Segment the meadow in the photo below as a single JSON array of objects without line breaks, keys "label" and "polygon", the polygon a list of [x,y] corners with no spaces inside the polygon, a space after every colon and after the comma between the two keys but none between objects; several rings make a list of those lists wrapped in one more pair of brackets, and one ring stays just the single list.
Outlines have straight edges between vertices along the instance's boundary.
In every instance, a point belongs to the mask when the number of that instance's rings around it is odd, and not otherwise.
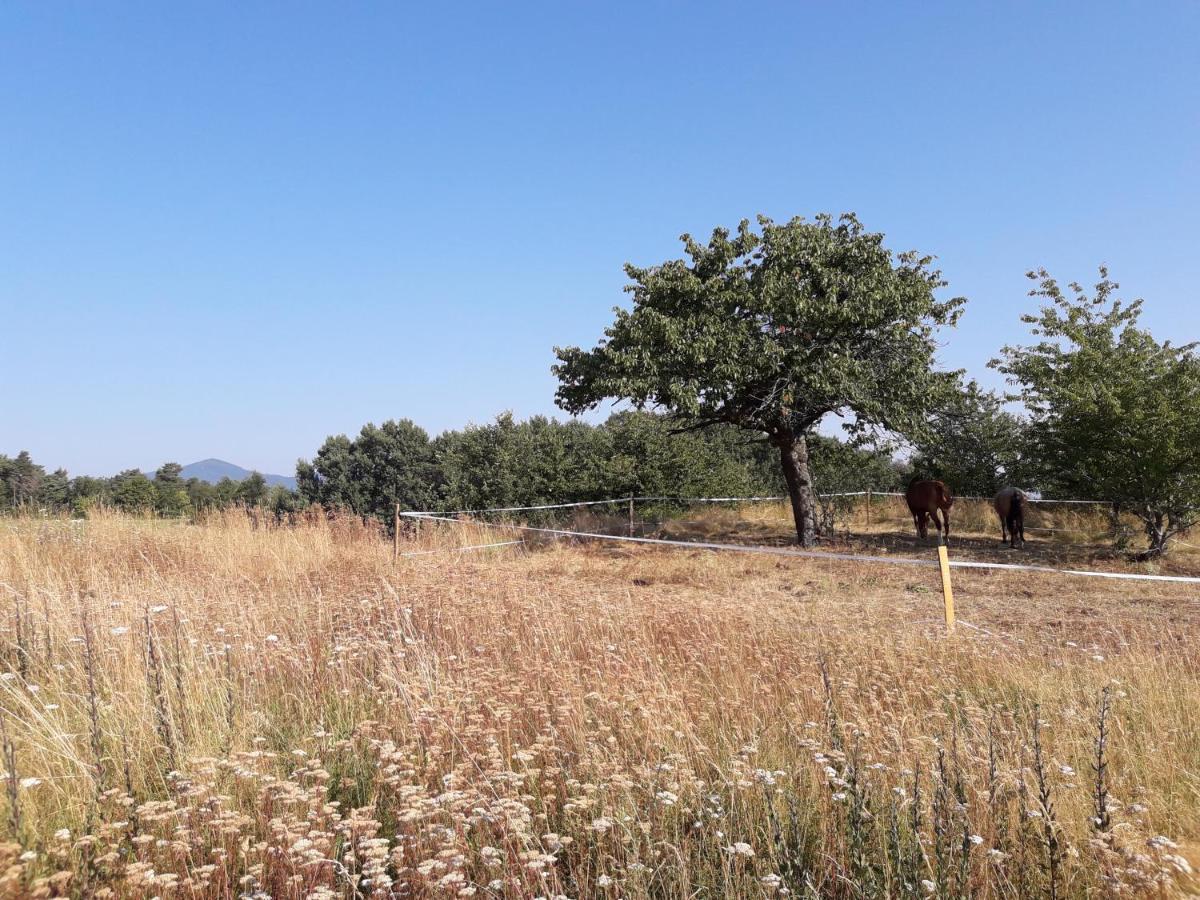
[{"label": "meadow", "polygon": [[[0,595],[5,613],[0,683],[4,763],[0,895],[12,897],[418,897],[589,898],[1174,896],[1200,890],[1191,868],[1200,864],[1200,618],[1196,585],[1099,581],[1035,573],[955,572],[960,627],[945,633],[935,569],[531,538],[528,544],[456,554],[452,548],[504,540],[509,533],[476,525],[424,523],[404,540],[398,561],[385,535],[353,518],[316,518],[285,528],[229,511],[196,526],[101,515],[82,523],[19,519],[0,523]],[[767,538],[777,512],[711,512],[661,529],[671,533]],[[842,541],[892,541],[878,516]],[[962,540],[999,541],[967,526]]]}]

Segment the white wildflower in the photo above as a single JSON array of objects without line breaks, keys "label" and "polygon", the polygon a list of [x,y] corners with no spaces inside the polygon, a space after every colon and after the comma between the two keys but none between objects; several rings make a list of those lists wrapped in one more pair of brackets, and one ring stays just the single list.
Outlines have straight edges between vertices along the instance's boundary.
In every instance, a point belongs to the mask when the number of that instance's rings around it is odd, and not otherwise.
[{"label": "white wildflower", "polygon": [[1166,854],[1163,858],[1165,862],[1169,863],[1180,873],[1186,875],[1190,875],[1193,871],[1191,866],[1187,859],[1179,855],[1173,854]]},{"label": "white wildflower", "polygon": [[754,850],[748,843],[742,842],[736,842],[725,849],[731,855],[741,856],[749,858],[754,856]]}]

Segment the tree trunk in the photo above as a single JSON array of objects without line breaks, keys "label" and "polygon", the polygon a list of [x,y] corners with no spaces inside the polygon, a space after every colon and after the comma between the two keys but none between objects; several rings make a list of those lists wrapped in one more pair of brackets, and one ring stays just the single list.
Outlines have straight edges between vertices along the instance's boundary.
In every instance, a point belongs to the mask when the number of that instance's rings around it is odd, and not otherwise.
[{"label": "tree trunk", "polygon": [[788,434],[775,439],[780,451],[781,463],[791,503],[799,545],[806,548],[814,545],[816,536],[816,502],[809,467],[807,443],[805,437]]},{"label": "tree trunk", "polygon": [[1138,561],[1146,561],[1165,554],[1169,534],[1169,530],[1165,523],[1163,514],[1151,512],[1143,516],[1149,546],[1147,550],[1140,553],[1135,557]]}]

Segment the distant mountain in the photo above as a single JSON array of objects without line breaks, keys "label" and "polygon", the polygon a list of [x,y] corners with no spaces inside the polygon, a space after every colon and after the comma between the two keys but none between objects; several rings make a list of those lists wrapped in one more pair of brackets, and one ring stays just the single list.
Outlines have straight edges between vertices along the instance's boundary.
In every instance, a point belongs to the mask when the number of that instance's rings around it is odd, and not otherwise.
[{"label": "distant mountain", "polygon": [[[235,481],[243,480],[251,475],[252,471],[215,457],[184,465],[180,476],[185,480],[195,477],[207,483],[215,484],[225,477]],[[293,490],[297,487],[295,477],[262,473],[267,485],[281,485]]]}]

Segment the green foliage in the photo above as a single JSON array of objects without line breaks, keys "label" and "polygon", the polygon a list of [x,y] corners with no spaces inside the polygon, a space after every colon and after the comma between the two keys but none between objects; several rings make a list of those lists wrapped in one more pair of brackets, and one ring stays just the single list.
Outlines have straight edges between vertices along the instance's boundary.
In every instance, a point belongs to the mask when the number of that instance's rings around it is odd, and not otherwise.
[{"label": "green foliage", "polygon": [[239,482],[236,495],[239,502],[246,506],[257,506],[264,505],[269,492],[264,476],[256,471]]},{"label": "green foliage", "polygon": [[990,497],[1007,485],[1020,485],[1029,475],[1027,423],[1004,409],[1004,398],[993,392],[982,390],[973,379],[947,398],[947,402],[930,412],[928,428],[917,434],[912,443],[916,450],[912,465],[916,475],[945,481],[957,495]]},{"label": "green foliage", "polygon": [[1030,294],[1047,300],[1038,314],[1022,316],[1039,342],[1029,346],[1007,347],[993,364],[1015,384],[1031,416],[1030,433],[1047,487],[1074,495],[1108,499],[1142,519],[1149,542],[1148,556],[1164,552],[1171,537],[1200,520],[1200,364],[1191,345],[1177,347],[1156,341],[1150,333],[1137,325],[1143,301],[1126,303],[1115,296],[1118,286],[1101,266],[1099,279],[1090,298],[1082,286],[1072,283],[1068,295],[1044,269],[1028,274],[1038,285]]},{"label": "green foliage", "polygon": [[781,432],[805,433],[829,412],[853,408],[861,428],[875,423],[902,432],[918,430],[930,395],[945,391],[950,381],[931,370],[937,328],[956,322],[963,299],[937,301],[933,292],[944,283],[928,258],[911,253],[894,254],[882,246],[883,235],[867,232],[852,214],[836,221],[824,215],[811,222],[798,218],[781,225],[760,216],[761,238],[743,221],[733,239],[725,229],[716,229],[706,247],[686,235],[682,238],[689,260],[676,259],[648,269],[627,265],[634,310],[619,310],[603,341],[593,350],[557,349],[558,402],[573,413],[588,409],[609,398],[624,398],[639,406],[652,405],[699,424],[726,423],[771,435]]},{"label": "green foliage", "polygon": [[159,515],[171,517],[182,516],[190,510],[191,502],[181,476],[182,467],[177,463],[169,462],[162,465],[155,474],[154,485],[156,494],[155,509]]},{"label": "green foliage", "polygon": [[64,508],[68,505],[70,494],[70,479],[66,471],[60,468],[42,477],[38,486],[36,502],[39,509],[50,510],[59,510]]},{"label": "green foliage", "polygon": [[390,522],[397,502],[403,510],[428,509],[436,503],[440,479],[435,464],[433,446],[427,433],[409,420],[385,421],[382,426],[366,425],[354,441],[343,435],[327,438],[311,464],[301,459],[297,466],[298,490],[307,501],[330,507],[343,507]]},{"label": "green foliage", "polygon": [[610,452],[605,435],[583,422],[564,423],[539,415],[518,424],[509,412],[499,415],[493,423],[444,434],[435,443],[437,463],[441,474],[444,503],[453,508],[473,509],[494,506],[530,505],[596,499],[605,491],[602,461]]},{"label": "green foliage", "polygon": [[853,411],[855,430],[879,428],[915,435],[927,428],[927,410],[954,389],[954,376],[933,371],[936,334],[941,327],[955,324],[964,300],[939,301],[934,294],[944,284],[930,257],[887,250],[881,234],[867,232],[855,216],[847,214],[836,220],[825,214],[810,222],[798,217],[780,225],[760,216],[758,233],[743,219],[735,235],[717,228],[706,246],[684,234],[685,257],[646,268],[627,265],[633,309],[618,309],[601,342],[589,352],[576,347],[557,348],[558,404],[570,412],[582,412],[609,398],[663,410],[694,427],[724,424],[765,435],[779,450],[795,508],[800,543],[811,542],[813,500],[803,440],[829,412]]},{"label": "green foliage", "polygon": [[643,411],[629,411],[613,414],[604,427],[611,435],[613,452],[608,464],[607,480],[613,491],[610,496],[633,495],[666,496],[743,496],[761,494],[772,489],[776,469],[769,463],[764,470],[744,433],[735,428],[718,426],[701,432],[678,432],[670,419]]},{"label": "green foliage", "polygon": [[43,467],[34,463],[29,452],[22,450],[14,459],[0,454],[0,509],[16,509],[34,506],[37,502],[39,489],[46,472]]},{"label": "green foliage", "polygon": [[153,483],[138,469],[128,469],[114,477],[111,489],[112,500],[117,507],[123,511],[134,513],[145,513],[153,510],[157,494]]}]

